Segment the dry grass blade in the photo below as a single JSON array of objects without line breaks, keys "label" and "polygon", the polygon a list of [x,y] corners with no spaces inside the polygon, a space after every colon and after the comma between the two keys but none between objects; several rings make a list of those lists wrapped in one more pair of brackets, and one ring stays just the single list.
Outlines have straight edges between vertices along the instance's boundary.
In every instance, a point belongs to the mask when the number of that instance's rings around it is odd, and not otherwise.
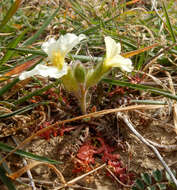
[{"label": "dry grass blade", "polygon": [[0,36],[8,36],[12,34],[13,33],[0,33]]},{"label": "dry grass blade", "polygon": [[76,182],[89,175],[97,171],[98,170],[99,170],[105,167],[106,165],[107,164],[102,164],[102,165],[98,167],[87,173],[75,178],[76,179],[71,180],[60,187],[55,188],[54,190],[58,190],[63,188],[66,187],[67,187],[72,184]]},{"label": "dry grass blade", "polygon": [[171,144],[173,145],[169,145],[159,144],[154,142],[148,139],[145,139],[154,146],[161,151],[168,152],[177,151],[177,145],[173,144],[175,145]]},{"label": "dry grass blade", "polygon": [[126,2],[126,5],[130,5],[138,2],[142,0],[133,0],[129,2]]},{"label": "dry grass blade", "polygon": [[8,77],[13,75],[21,73],[23,71],[28,69],[37,63],[41,58],[42,57],[38,58],[37,58],[26,62],[18,66],[17,66],[10,71],[6,73],[1,77],[0,76],[0,80],[4,80]]},{"label": "dry grass blade", "polygon": [[159,43],[156,43],[152,45],[144,48],[133,51],[126,53],[124,53],[121,55],[127,58],[131,57],[135,55],[137,55],[141,53],[149,50],[155,47],[159,46]]},{"label": "dry grass blade", "polygon": [[110,174],[111,174],[114,179],[124,187],[131,188],[133,186],[129,185],[123,184],[114,174],[107,166],[106,169]]},{"label": "dry grass blade", "polygon": [[63,184],[64,183],[65,184],[66,182],[62,174],[61,173],[54,165],[46,163],[35,161],[33,161],[33,162],[29,164],[15,172],[8,176],[10,177],[10,178],[14,180],[18,178],[26,172],[31,169],[37,166],[42,164],[43,165],[47,165],[45,166],[49,167],[54,170],[54,171],[61,180]]},{"label": "dry grass blade", "polygon": [[27,165],[15,172],[10,175],[9,174],[9,178],[13,179],[14,180],[15,180],[25,173],[26,172],[31,169],[40,164],[42,163],[40,162],[35,161]]}]

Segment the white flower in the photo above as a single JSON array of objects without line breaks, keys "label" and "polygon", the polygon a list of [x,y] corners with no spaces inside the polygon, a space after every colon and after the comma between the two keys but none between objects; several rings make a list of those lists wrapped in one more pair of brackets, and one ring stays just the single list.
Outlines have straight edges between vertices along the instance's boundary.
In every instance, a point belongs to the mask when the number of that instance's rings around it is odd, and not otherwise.
[{"label": "white flower", "polygon": [[80,43],[80,41],[86,38],[85,35],[82,34],[78,36],[74,35],[76,34],[67,33],[65,36],[61,35],[59,39],[57,40],[56,40],[53,38],[49,39],[48,41],[43,43],[41,47],[48,55],[48,57],[50,61],[50,66],[48,66],[41,64],[37,65],[33,70],[24,72],[19,76],[20,81],[21,80],[23,80],[32,76],[36,75],[40,75],[44,77],[48,77],[47,76],[54,78],[61,78],[62,76],[67,74],[68,68],[67,63],[64,61],[66,54],[70,52],[76,45]]},{"label": "white flower", "polygon": [[120,55],[121,51],[121,47],[120,43],[116,43],[111,37],[105,37],[106,51],[106,57],[104,61],[104,65],[108,67],[120,67],[120,69],[124,71],[130,72],[134,69],[133,68],[131,60]]}]

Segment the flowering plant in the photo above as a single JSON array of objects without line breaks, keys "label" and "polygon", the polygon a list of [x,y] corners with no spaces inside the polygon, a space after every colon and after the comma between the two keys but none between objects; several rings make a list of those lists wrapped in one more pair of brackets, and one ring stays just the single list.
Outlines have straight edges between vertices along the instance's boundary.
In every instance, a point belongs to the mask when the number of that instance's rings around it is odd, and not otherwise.
[{"label": "flowering plant", "polygon": [[68,32],[65,36],[61,35],[57,41],[53,38],[49,39],[47,42],[43,43],[41,47],[43,51],[47,53],[49,61],[49,65],[39,64],[34,68],[30,71],[26,71],[20,74],[19,79],[23,80],[32,76],[36,75],[40,75],[46,77],[60,78],[65,88],[76,96],[80,104],[81,109],[83,113],[86,113],[86,96],[89,88],[97,84],[106,74],[110,72],[113,67],[119,67],[123,71],[131,72],[133,69],[131,60],[120,55],[121,49],[120,43],[116,43],[111,37],[105,37],[106,50],[106,54],[105,59],[101,62],[94,68],[85,68],[83,64],[77,61],[75,62],[73,66],[68,65],[65,61],[65,57],[67,53],[68,53],[77,45],[83,40],[87,37],[83,34],[77,35]]}]

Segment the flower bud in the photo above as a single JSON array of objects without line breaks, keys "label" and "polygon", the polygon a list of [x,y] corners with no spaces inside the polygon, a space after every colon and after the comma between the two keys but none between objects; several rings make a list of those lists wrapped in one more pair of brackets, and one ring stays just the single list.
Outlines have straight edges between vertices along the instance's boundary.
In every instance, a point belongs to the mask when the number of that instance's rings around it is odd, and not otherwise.
[{"label": "flower bud", "polygon": [[78,83],[75,78],[73,72],[72,68],[69,66],[68,65],[68,70],[67,74],[62,77],[61,80],[66,90],[75,94],[77,94],[79,90],[79,86]]},{"label": "flower bud", "polygon": [[74,68],[74,76],[77,81],[77,82],[82,83],[86,82],[85,81],[86,75],[86,70],[84,66],[80,63],[76,63],[76,66]]},{"label": "flower bud", "polygon": [[92,86],[96,85],[104,76],[106,74],[110,71],[110,68],[106,67],[105,68],[103,63],[98,63],[100,64],[96,64],[98,65],[94,68],[89,69],[87,73],[86,86],[87,89],[91,87]]}]

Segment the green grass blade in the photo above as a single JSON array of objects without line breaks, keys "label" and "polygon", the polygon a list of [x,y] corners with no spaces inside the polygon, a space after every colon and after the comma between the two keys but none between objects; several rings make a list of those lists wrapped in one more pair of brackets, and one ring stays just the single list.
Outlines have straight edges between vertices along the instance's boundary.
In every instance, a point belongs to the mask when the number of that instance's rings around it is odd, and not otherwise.
[{"label": "green grass blade", "polygon": [[[8,48],[15,48],[18,44],[23,38],[26,32],[26,30],[22,32],[17,38],[13,40],[9,43]],[[0,60],[0,65],[1,65],[5,63],[13,56],[14,52],[15,51],[9,50],[5,53],[5,54],[1,61]]]},{"label": "green grass blade", "polygon": [[44,51],[38,50],[29,49],[23,48],[12,48],[4,47],[0,47],[0,49],[5,49],[12,50],[23,53],[36,55],[47,56],[47,55]]},{"label": "green grass blade", "polygon": [[[48,163],[53,164],[61,164],[63,163],[52,159],[51,159],[41,156],[36,155],[29,152],[24,151],[20,150],[16,150],[18,151],[14,152],[14,154],[22,156],[28,158],[39,161]],[[11,147],[1,142],[0,143],[0,149],[7,152],[11,152],[14,148]]]},{"label": "green grass blade", "polygon": [[[82,29],[79,33],[78,31],[78,34],[83,34],[81,33],[87,34],[92,33],[96,30],[100,28],[100,24],[97,24],[87,29],[83,30]],[[105,21],[104,20],[104,24],[107,24],[113,20],[120,16],[120,14],[118,14],[109,19]]]},{"label": "green grass blade", "polygon": [[1,166],[0,167],[0,178],[1,180],[8,189],[9,190],[16,190],[16,189],[14,185],[11,180],[12,179],[10,179],[6,176],[6,172],[4,168]]},{"label": "green grass blade", "polygon": [[168,14],[166,7],[164,2],[162,1],[163,8],[166,19],[166,25],[169,31],[171,36],[174,43],[176,42],[176,38],[171,24]]},{"label": "green grass blade", "polygon": [[132,103],[144,104],[148,104],[159,105],[167,105],[167,102],[163,101],[149,100],[133,100],[133,99],[129,101]]},{"label": "green grass blade", "polygon": [[18,78],[14,78],[13,81],[4,86],[0,89],[0,97],[6,92],[10,89],[18,82],[19,82],[19,79]]},{"label": "green grass blade", "polygon": [[12,5],[5,16],[0,25],[0,31],[12,17],[16,12],[20,5],[21,1],[22,0],[16,0]]},{"label": "green grass blade", "polygon": [[32,104],[27,106],[14,111],[15,112],[12,112],[0,115],[0,118],[5,118],[13,116],[17,114],[21,114],[30,110],[37,106],[41,105],[42,104],[47,104],[50,102],[39,102],[41,103]]},{"label": "green grass blade", "polygon": [[53,18],[55,17],[61,6],[59,6],[51,16],[45,21],[41,27],[33,36],[23,43],[23,46],[26,46],[32,44],[40,35],[50,23]]},{"label": "green grass blade", "polygon": [[85,11],[83,9],[82,5],[79,4],[81,3],[76,1],[78,0],[72,1],[74,0],[69,0],[69,1],[72,5],[72,9],[75,10],[73,11],[77,13],[75,14],[78,14],[82,20],[84,20],[88,23],[92,23],[95,21],[90,17],[89,19],[87,15],[85,15]]},{"label": "green grass blade", "polygon": [[59,83],[59,81],[58,81],[56,82],[55,82],[46,86],[43,88],[37,90],[31,93],[30,93],[27,95],[13,102],[14,105],[18,105],[24,102],[34,96],[41,95],[41,93],[45,92],[46,91]]},{"label": "green grass blade", "polygon": [[103,81],[112,85],[116,85],[121,86],[129,87],[134,89],[147,91],[155,94],[162,95],[171,99],[177,100],[177,95],[174,95],[167,91],[162,90],[157,88],[154,88],[152,87],[139,84],[133,84],[129,82],[125,82],[117,80],[107,79],[103,79]]}]

